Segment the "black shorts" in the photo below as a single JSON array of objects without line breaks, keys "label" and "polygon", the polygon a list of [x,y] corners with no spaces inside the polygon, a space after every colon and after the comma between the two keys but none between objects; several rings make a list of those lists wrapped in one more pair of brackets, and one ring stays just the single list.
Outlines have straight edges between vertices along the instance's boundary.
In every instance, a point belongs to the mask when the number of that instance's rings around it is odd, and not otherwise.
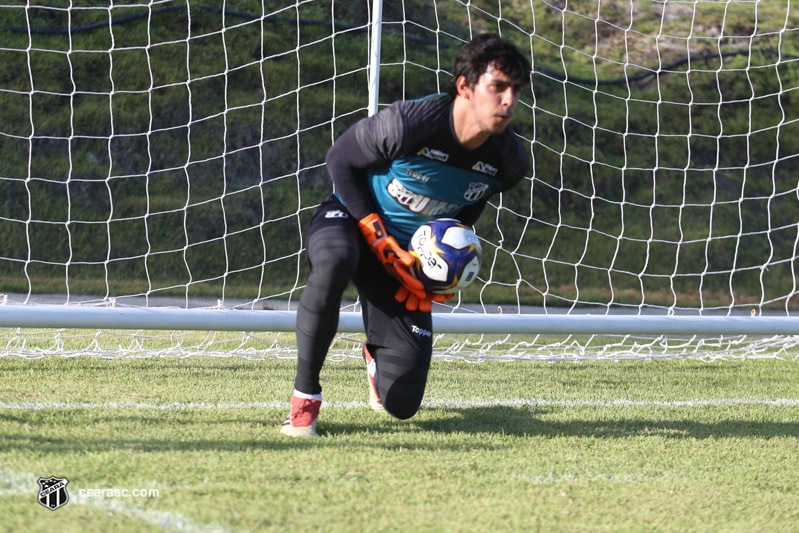
[{"label": "black shorts", "polygon": [[371,251],[357,226],[357,222],[334,195],[319,206],[313,217],[308,235],[309,263],[325,259],[311,256],[310,251],[314,249],[312,242],[316,233],[323,228],[337,227],[342,232],[349,232],[354,240],[353,248],[357,250],[358,258],[357,266],[352,278],[359,294],[365,330],[368,344],[379,347],[388,347],[429,360],[432,350],[432,316],[430,312],[406,310],[404,302],[396,302],[394,295],[400,286],[399,281],[392,277]]}]

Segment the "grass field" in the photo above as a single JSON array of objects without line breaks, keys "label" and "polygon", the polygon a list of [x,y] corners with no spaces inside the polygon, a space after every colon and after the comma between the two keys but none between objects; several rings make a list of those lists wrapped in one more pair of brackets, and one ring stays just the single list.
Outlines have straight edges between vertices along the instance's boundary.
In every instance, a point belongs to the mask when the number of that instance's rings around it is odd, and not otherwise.
[{"label": "grass field", "polygon": [[[329,362],[323,373],[326,403],[320,418],[321,439],[296,441],[277,434],[286,412],[294,361],[199,358],[181,359],[44,358],[35,360],[0,358],[0,531],[519,531],[796,531],[799,521],[799,365],[796,360],[728,360],[710,363],[692,360],[609,363],[434,362],[425,404],[417,416],[405,422],[371,412],[361,361]],[[37,477],[68,477],[69,503],[53,512],[37,503]],[[158,489],[157,497],[121,497],[119,490]],[[95,497],[89,490],[118,489],[116,497]]]}]

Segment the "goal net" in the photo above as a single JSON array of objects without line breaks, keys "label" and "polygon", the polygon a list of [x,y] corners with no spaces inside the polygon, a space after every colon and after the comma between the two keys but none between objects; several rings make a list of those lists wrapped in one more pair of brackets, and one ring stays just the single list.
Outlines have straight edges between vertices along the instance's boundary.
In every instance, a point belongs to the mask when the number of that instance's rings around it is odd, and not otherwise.
[{"label": "goal net", "polygon": [[[799,9],[789,0],[670,1],[408,0],[373,5],[371,1],[123,1],[101,5],[91,0],[35,3],[7,0],[0,5],[0,99],[0,354],[29,357],[47,354],[108,356],[185,355],[294,357],[292,316],[307,274],[304,240],[312,211],[332,190],[324,166],[325,152],[346,126],[399,98],[415,98],[445,90],[456,49],[478,33],[497,32],[531,55],[533,74],[520,99],[512,125],[534,160],[521,186],[492,200],[475,229],[483,242],[484,262],[479,279],[445,306],[434,307],[435,357],[537,359],[796,356],[799,225]],[[357,292],[348,290],[332,357],[358,356],[362,337]]]}]

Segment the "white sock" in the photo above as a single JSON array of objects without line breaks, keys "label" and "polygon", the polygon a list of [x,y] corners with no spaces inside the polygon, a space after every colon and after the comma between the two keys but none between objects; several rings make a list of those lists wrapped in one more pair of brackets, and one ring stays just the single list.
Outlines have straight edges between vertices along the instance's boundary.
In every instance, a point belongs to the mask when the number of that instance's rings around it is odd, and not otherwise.
[{"label": "white sock", "polygon": [[322,401],[322,395],[320,394],[309,394],[301,392],[295,389],[293,392],[293,395],[299,398],[305,399],[316,400]]}]

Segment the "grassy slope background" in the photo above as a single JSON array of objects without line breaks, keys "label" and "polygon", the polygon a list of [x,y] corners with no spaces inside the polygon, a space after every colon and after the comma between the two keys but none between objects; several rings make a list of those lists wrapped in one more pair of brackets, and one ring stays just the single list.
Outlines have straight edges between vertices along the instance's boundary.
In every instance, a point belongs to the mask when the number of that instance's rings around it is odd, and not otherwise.
[{"label": "grassy slope background", "polygon": [[[796,183],[799,136],[795,32],[779,30],[799,27],[798,14],[787,12],[787,3],[703,5],[633,3],[609,2],[561,11],[558,4],[505,1],[499,24],[496,5],[414,2],[385,5],[380,103],[442,90],[457,46],[472,31],[497,31],[529,48],[516,26],[534,33],[534,93],[525,94],[513,128],[533,142],[534,178],[503,198],[501,209],[488,209],[477,229],[487,240],[484,275],[501,284],[475,283],[466,297],[500,302],[520,298],[523,303],[586,301],[682,305],[769,302],[784,309],[791,299],[799,206]],[[304,263],[297,255],[310,211],[331,189],[322,165],[327,147],[342,130],[366,113],[367,4],[315,2],[265,8],[274,17],[262,22],[246,16],[263,12],[259,2],[217,3],[166,4],[176,9],[72,34],[2,31],[0,143],[0,211],[1,289],[40,292],[63,291],[68,276],[71,292],[122,294],[148,291],[253,297],[291,289]],[[0,24],[6,27],[75,28],[109,20],[107,9],[72,9],[55,1],[42,8],[0,10]],[[640,74],[691,57],[668,72],[631,82],[596,85],[590,79],[611,80]],[[114,8],[114,19],[148,12],[145,7]],[[562,84],[563,73],[580,83]],[[330,40],[331,23],[340,31]],[[528,283],[513,287],[519,275]]]}]

